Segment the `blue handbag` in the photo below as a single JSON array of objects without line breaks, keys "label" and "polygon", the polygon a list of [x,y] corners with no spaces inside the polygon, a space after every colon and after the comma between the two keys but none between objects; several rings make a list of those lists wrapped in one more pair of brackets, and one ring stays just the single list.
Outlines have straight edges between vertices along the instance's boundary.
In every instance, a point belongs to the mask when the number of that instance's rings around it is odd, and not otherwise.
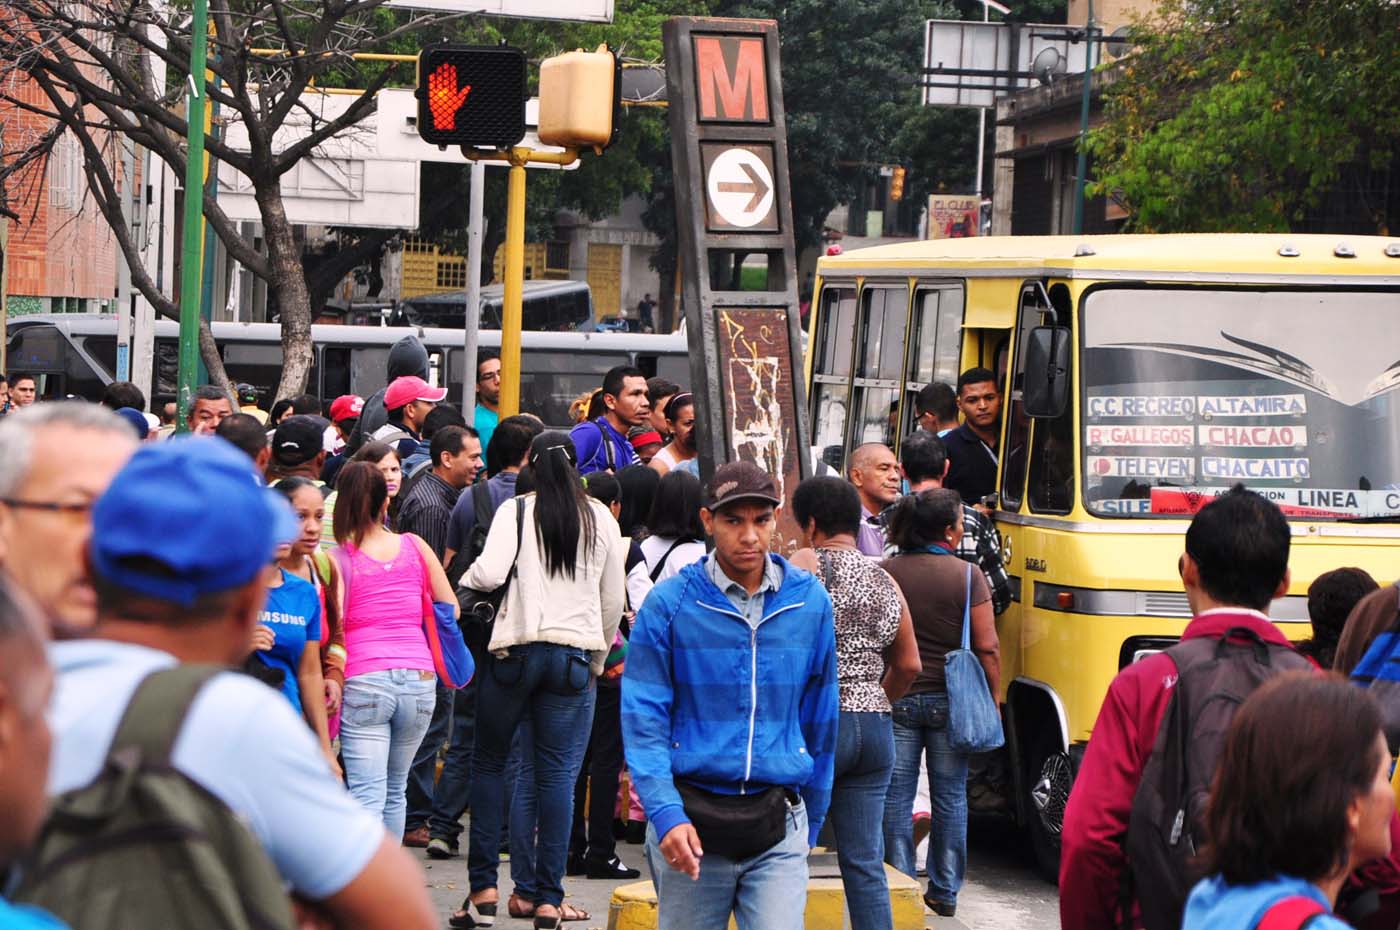
[{"label": "blue handbag", "polygon": [[970,648],[970,582],[972,566],[968,563],[961,647],[946,654],[945,680],[949,706],[947,737],[950,748],[954,751],[967,754],[985,752],[999,748],[1005,743],[999,708],[990,690],[984,671],[976,655]]}]

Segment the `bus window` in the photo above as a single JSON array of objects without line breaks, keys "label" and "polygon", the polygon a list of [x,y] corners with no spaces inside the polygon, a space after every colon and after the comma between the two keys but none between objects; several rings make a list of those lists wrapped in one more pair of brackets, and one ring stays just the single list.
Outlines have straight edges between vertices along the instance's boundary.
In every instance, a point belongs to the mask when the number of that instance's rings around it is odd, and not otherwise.
[{"label": "bus window", "polygon": [[820,315],[816,338],[813,379],[812,456],[838,472],[843,471],[853,336],[855,325],[855,289],[849,286],[839,287],[828,285],[821,290]]},{"label": "bus window", "polygon": [[[690,382],[691,376],[690,365],[688,356],[668,354],[664,355],[654,356],[655,375],[666,378],[674,383],[684,386]],[[642,358],[638,357],[638,366],[645,368],[642,364]]]},{"label": "bus window", "polygon": [[283,364],[283,355],[280,343],[226,342],[222,346],[225,369],[231,383],[246,383],[252,385],[258,392],[259,397],[270,398],[276,391],[281,375]]},{"label": "bus window", "polygon": [[[1032,512],[1066,514],[1072,509],[1074,496],[1074,481],[1073,412],[1071,404],[1060,416],[1052,420],[1042,420],[1035,429],[1029,466],[1027,497]],[[1062,282],[1050,288],[1049,295],[1057,312],[1057,318],[1062,321],[1070,320],[1072,304],[1068,289]]]},{"label": "bus window", "polygon": [[906,419],[909,429],[913,428],[913,395],[930,383],[941,382],[952,387],[956,385],[961,351],[961,330],[963,318],[963,290],[959,285],[921,289],[916,293],[912,318],[913,331],[910,341],[910,354],[906,379]]},{"label": "bus window", "polygon": [[63,347],[64,339],[56,327],[42,324],[22,327],[9,342],[7,353],[7,364],[11,372],[29,372],[60,371],[63,367]]},{"label": "bus window", "polygon": [[323,399],[331,401],[340,396],[352,393],[350,389],[351,379],[351,348],[343,346],[328,346],[321,349],[321,360],[322,380],[319,387]]},{"label": "bus window", "polygon": [[104,369],[104,373],[114,379],[117,365],[117,349],[115,336],[91,335],[82,338],[82,343],[85,351]]},{"label": "bus window", "polygon": [[522,352],[521,364],[520,411],[537,415],[547,426],[567,429],[573,425],[568,413],[569,404],[582,393],[589,392],[599,387],[604,373],[614,366],[631,364],[627,354],[580,353],[564,351],[531,350]]},{"label": "bus window", "polygon": [[865,288],[862,298],[861,330],[857,344],[863,347],[856,376],[853,380],[853,407],[856,413],[851,442],[852,447],[866,443],[877,442],[892,446],[898,425],[899,384],[903,366],[908,294],[905,288]]},{"label": "bus window", "polygon": [[389,348],[380,346],[357,346],[351,351],[350,362],[350,393],[367,398],[387,385],[387,367]]},{"label": "bus window", "polygon": [[1021,392],[1024,368],[1024,345],[1031,329],[1042,324],[1044,309],[1035,287],[1028,285],[1022,289],[1011,388],[1004,407],[1004,414],[1008,423],[1001,451],[1002,479],[1000,494],[1000,506],[1008,510],[1019,510],[1025,485],[1031,422],[1025,413]]}]

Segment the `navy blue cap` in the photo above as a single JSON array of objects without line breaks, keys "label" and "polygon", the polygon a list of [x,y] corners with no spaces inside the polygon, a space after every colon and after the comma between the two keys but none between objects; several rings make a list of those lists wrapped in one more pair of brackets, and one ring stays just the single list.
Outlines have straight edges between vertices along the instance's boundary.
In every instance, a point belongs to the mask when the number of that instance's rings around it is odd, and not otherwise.
[{"label": "navy blue cap", "polygon": [[94,503],[91,560],[94,571],[105,581],[124,589],[188,607],[201,597],[245,586],[273,559],[278,547],[299,537],[299,524],[285,497],[262,486],[249,467],[247,456],[221,437],[196,436],[142,446],[114,478],[107,491]]}]

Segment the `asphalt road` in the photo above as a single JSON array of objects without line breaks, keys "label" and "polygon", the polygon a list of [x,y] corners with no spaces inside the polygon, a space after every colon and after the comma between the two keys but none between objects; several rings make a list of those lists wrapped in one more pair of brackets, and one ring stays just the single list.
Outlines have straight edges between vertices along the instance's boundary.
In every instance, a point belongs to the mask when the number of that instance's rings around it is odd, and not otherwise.
[{"label": "asphalt road", "polygon": [[[1008,822],[993,818],[972,820],[969,831],[969,861],[966,883],[960,895],[956,918],[937,918],[928,911],[925,927],[941,930],[1055,930],[1059,927],[1057,889],[1039,877],[1031,863],[1028,842]],[[465,858],[434,862],[416,850],[412,851],[422,860],[429,880],[430,892],[446,927],[447,916],[459,905],[468,888]],[[578,930],[601,930],[606,927],[611,890],[620,883],[569,878],[565,880],[566,901],[589,912],[591,919],[565,925]],[[618,845],[619,854],[627,864],[646,872],[640,846]],[[509,862],[501,861],[500,890],[503,903],[510,893]],[[529,922],[506,918],[504,903],[496,926],[504,928],[529,928]]]}]

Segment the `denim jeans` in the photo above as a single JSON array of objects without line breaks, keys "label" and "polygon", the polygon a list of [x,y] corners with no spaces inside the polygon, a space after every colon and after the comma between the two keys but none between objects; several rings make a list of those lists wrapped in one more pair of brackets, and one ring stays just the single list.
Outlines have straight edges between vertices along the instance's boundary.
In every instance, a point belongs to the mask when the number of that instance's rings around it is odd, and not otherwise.
[{"label": "denim jeans", "polygon": [[534,744],[529,721],[522,718],[507,765],[507,781],[510,866],[513,893],[525,900],[534,901],[537,897],[537,885],[535,864],[538,852],[538,800],[534,771]]},{"label": "denim jeans", "polygon": [[451,730],[441,772],[432,795],[431,813],[427,822],[432,837],[445,839],[455,850],[463,829],[461,821],[469,802],[474,750],[476,707],[476,685],[474,681],[465,687],[454,692],[452,699]]},{"label": "denim jeans", "polygon": [[929,878],[929,897],[941,903],[955,904],[965,874],[966,856],[967,812],[966,788],[969,755],[950,750],[947,739],[948,703],[946,692],[907,696],[893,704],[895,763],[884,811],[884,836],[887,861],[901,872],[915,878],[914,852],[912,840],[912,812],[921,759],[926,753],[930,781],[931,827],[926,868]]},{"label": "denim jeans", "polygon": [[340,734],[342,757],[348,788],[354,799],[372,813],[382,817],[385,827],[393,837],[402,837],[406,812],[405,789],[410,766],[427,730],[434,711],[436,681],[430,672],[425,679],[419,670],[392,669],[358,675],[347,680],[343,691],[343,710]]},{"label": "denim jeans", "polygon": [[894,763],[894,741],[891,715],[887,713],[841,711],[829,819],[835,834],[837,854],[852,930],[890,930],[893,920],[884,863],[883,833],[874,827],[883,819],[887,792]]},{"label": "denim jeans", "polygon": [[[479,674],[478,701],[490,711],[478,716],[475,749],[475,770],[472,786],[468,868],[472,893],[496,886],[501,829],[505,813],[505,769],[513,738],[522,719],[531,721],[537,814],[535,873],[535,903],[559,907],[563,898],[563,876],[572,819],[573,787],[591,726],[595,689],[587,655],[582,649],[540,642],[511,647],[505,657],[492,656]],[[524,778],[517,777],[517,793]]]},{"label": "denim jeans", "polygon": [[574,812],[570,852],[577,856],[590,858],[599,863],[608,863],[615,855],[615,841],[612,833],[620,773],[624,762],[620,714],[621,687],[615,684],[598,686],[592,733],[574,791]]},{"label": "denim jeans", "polygon": [[405,830],[410,831],[426,825],[433,810],[437,772],[436,762],[439,749],[448,739],[453,727],[454,717],[454,691],[439,684],[436,689],[436,705],[427,731],[412,762],[406,787],[406,809]]},{"label": "denim jeans", "polygon": [[668,866],[659,848],[660,840],[652,823],[648,825],[645,851],[658,899],[657,930],[725,930],[732,913],[739,930],[803,930],[808,877],[808,823],[805,806],[800,802],[788,810],[786,838],[770,849],[751,858],[737,861],[707,851],[702,857],[698,881]]}]

